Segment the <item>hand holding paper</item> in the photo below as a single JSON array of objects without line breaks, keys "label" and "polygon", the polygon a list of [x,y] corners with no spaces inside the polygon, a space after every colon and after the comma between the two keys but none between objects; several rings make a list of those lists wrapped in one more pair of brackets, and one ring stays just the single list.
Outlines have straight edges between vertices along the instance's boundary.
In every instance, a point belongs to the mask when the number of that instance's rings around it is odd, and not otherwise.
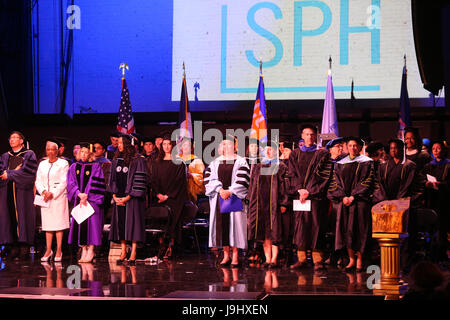
[{"label": "hand holding paper", "polygon": [[71,213],[72,217],[75,219],[78,224],[80,224],[92,215],[95,211],[91,205],[87,202],[86,201],[86,205],[81,206],[81,203],[74,207]]},{"label": "hand holding paper", "polygon": [[36,195],[34,201],[34,205],[36,205],[45,208],[49,208],[50,204],[49,202],[45,201],[43,196],[40,195]]}]

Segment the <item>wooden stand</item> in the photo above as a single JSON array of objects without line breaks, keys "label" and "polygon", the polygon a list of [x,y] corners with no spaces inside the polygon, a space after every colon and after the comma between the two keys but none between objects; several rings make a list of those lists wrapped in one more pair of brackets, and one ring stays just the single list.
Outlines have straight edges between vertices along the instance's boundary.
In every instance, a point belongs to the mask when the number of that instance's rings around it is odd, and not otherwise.
[{"label": "wooden stand", "polygon": [[371,237],[378,239],[381,253],[381,275],[379,284],[374,285],[374,294],[379,295],[384,295],[387,300],[398,300],[400,295],[404,293],[406,286],[400,285],[400,245],[402,240],[408,236],[407,232],[402,234],[378,233],[373,233]]},{"label": "wooden stand", "polygon": [[372,228],[373,230],[372,237],[378,239],[380,247],[381,259],[381,273],[380,282],[374,286],[374,294],[379,295],[384,295],[387,300],[398,300],[403,293],[407,286],[400,285],[400,245],[402,240],[408,237],[408,232],[406,234],[408,218],[409,200],[394,200],[392,201],[384,201],[376,205],[372,209]]}]

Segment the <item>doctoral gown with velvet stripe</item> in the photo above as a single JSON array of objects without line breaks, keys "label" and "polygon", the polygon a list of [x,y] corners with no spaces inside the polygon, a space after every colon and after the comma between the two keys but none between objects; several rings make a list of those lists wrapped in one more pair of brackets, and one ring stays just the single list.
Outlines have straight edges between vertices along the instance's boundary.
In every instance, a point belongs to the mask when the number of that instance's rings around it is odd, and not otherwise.
[{"label": "doctoral gown with velvet stripe", "polygon": [[[367,157],[361,155],[353,159],[346,157],[335,164],[333,176],[328,192],[328,196],[337,210],[335,249],[337,250],[345,248],[360,252],[364,252],[366,244],[371,232],[371,195],[373,192],[375,179],[373,161]],[[344,197],[349,197],[354,196],[354,200],[350,206],[344,205],[342,201]]]},{"label": "doctoral gown with velvet stripe", "polygon": [[69,244],[86,245],[94,245],[98,246],[102,244],[103,216],[103,202],[106,190],[105,181],[102,168],[99,163],[93,162],[85,162],[79,161],[70,166],[67,179],[67,192],[68,198],[74,207],[80,203],[79,193],[84,193],[88,195],[87,200],[95,211],[92,215],[79,225],[72,216],[71,220],[68,240]]},{"label": "doctoral gown with velvet stripe", "polygon": [[[119,217],[118,206],[114,202],[109,237],[109,241],[122,241],[120,240],[143,242],[145,241],[145,204],[148,180],[147,165],[144,157],[138,155],[130,161],[128,168],[127,183],[125,190],[125,195],[131,195],[130,199],[126,204],[125,231],[125,239],[121,238],[119,234]],[[117,174],[122,168],[118,165],[119,159],[112,159],[111,174],[109,182],[108,191],[113,194],[117,194],[119,190]]]},{"label": "doctoral gown with velvet stripe", "polygon": [[[276,244],[281,243],[283,239],[282,234],[282,214],[280,210],[281,206],[288,207],[288,195],[287,191],[288,185],[287,166],[282,162],[269,164],[261,163],[256,164],[251,172],[249,191],[247,197],[249,198],[248,215],[248,240],[254,240],[263,241],[267,239],[271,240]],[[261,174],[263,167],[269,174]]]},{"label": "doctoral gown with velvet stripe", "polygon": [[[219,196],[219,191],[222,187],[222,183],[218,177],[218,170],[220,163],[225,160],[220,156],[210,163],[205,171],[204,180],[206,192],[204,193],[209,197],[210,209],[209,232],[209,247],[222,248],[222,241],[221,230],[218,230],[218,226],[217,221],[220,215]],[[233,166],[232,178],[231,185],[228,189],[232,194],[237,196],[241,200],[245,199],[249,186],[249,179],[250,169],[244,157],[237,156]],[[244,211],[237,211],[235,212],[230,212],[230,221],[229,236],[230,246],[242,249],[247,249],[248,244],[247,239],[247,213]]]},{"label": "doctoral gown with velvet stripe", "polygon": [[4,153],[0,159],[0,174],[7,170],[8,180],[0,180],[0,244],[8,244],[16,241],[31,244],[34,242],[36,218],[33,189],[38,165],[34,151],[23,148],[18,152],[15,153],[11,151]]}]

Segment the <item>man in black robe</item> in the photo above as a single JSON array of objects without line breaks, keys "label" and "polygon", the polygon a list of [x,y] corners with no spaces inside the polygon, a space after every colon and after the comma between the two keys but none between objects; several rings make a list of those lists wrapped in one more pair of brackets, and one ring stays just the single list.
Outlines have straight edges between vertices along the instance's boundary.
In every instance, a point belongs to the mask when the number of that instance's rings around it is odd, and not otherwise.
[{"label": "man in black robe", "polygon": [[[325,148],[329,153],[322,157],[308,183],[308,190],[317,198],[327,198],[327,192],[333,176],[335,163],[344,158],[343,149],[343,138],[337,138],[328,142]],[[328,233],[334,234],[336,225],[336,215],[337,209],[334,205],[329,205],[330,209],[327,215],[323,218],[325,222],[322,227],[318,236],[323,241],[325,241],[325,234]],[[336,262],[339,255],[335,254],[334,245],[333,243],[329,245],[329,258],[326,263],[329,264]]]},{"label": "man in black robe", "polygon": [[0,161],[0,244],[6,244],[11,246],[11,257],[17,258],[19,254],[24,254],[28,249],[28,245],[33,244],[35,233],[35,211],[33,203],[34,197],[33,190],[36,172],[38,165],[34,152],[25,148],[24,143],[25,139],[22,133],[15,131],[11,133],[9,140],[11,150],[2,155]]},{"label": "man in black robe", "polygon": [[410,160],[404,159],[404,145],[403,141],[397,139],[393,139],[389,141],[390,158],[387,162],[380,164],[377,174],[377,180],[379,184],[378,190],[374,194],[374,203],[386,200],[394,200],[404,198],[409,198],[413,201],[415,201],[418,195],[417,190],[414,189],[414,184],[416,181],[416,164]]},{"label": "man in black robe", "polygon": [[293,241],[297,248],[297,253],[298,261],[290,267],[294,269],[306,266],[307,262],[306,251],[310,249],[312,251],[315,268],[319,269],[323,267],[323,260],[324,238],[318,236],[323,229],[325,221],[324,217],[328,211],[328,200],[320,194],[311,194],[307,187],[308,182],[321,158],[328,152],[324,150],[318,150],[316,144],[317,128],[311,125],[306,125],[302,127],[301,136],[304,143],[300,147],[292,152],[289,158],[290,195],[299,198],[300,202],[304,203],[307,199],[311,201],[311,211],[294,211],[294,232]]}]

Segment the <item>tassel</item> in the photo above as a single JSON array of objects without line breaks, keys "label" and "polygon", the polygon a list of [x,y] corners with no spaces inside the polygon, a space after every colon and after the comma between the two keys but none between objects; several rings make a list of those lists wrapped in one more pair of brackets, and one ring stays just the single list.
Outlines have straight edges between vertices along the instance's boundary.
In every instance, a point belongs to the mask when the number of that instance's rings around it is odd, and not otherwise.
[{"label": "tassel", "polygon": [[131,136],[131,145],[134,146],[134,138],[135,137]]},{"label": "tassel", "polygon": [[27,140],[27,148],[29,151],[29,142]]},{"label": "tassel", "polygon": [[94,145],[90,144],[90,153],[94,152],[93,151],[93,146]]}]

